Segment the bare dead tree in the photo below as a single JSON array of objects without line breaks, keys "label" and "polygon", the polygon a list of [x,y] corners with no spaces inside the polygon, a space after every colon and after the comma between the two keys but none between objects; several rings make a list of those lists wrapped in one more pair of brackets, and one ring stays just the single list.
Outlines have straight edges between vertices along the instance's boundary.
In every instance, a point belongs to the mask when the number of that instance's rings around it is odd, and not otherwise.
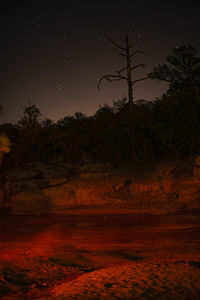
[{"label": "bare dead tree", "polygon": [[116,74],[107,74],[100,78],[99,82],[98,83],[98,89],[100,89],[100,86],[103,80],[105,79],[110,82],[124,80],[127,82],[128,88],[128,104],[131,105],[133,104],[133,85],[140,81],[142,81],[148,79],[148,77],[132,80],[132,73],[135,69],[140,68],[144,68],[145,64],[139,64],[133,65],[132,63],[132,59],[135,55],[140,54],[146,54],[143,52],[138,50],[132,52],[131,49],[133,45],[129,43],[129,38],[127,34],[125,40],[125,45],[124,47],[120,45],[115,42],[106,34],[105,35],[110,42],[117,48],[118,52],[119,55],[123,56],[126,60],[126,64],[124,68],[115,71]]}]

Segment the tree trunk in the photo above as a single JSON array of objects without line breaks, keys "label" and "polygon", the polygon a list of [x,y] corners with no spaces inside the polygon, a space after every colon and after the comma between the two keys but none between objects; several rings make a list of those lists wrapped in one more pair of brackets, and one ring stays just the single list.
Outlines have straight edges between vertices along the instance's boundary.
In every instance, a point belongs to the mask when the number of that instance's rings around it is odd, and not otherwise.
[{"label": "tree trunk", "polygon": [[129,39],[127,35],[126,36],[126,51],[127,67],[127,77],[128,81],[127,79],[128,87],[128,100],[129,98],[128,102],[131,107],[133,104],[133,93],[132,86],[131,69],[130,55],[129,50],[130,48],[129,43]]}]

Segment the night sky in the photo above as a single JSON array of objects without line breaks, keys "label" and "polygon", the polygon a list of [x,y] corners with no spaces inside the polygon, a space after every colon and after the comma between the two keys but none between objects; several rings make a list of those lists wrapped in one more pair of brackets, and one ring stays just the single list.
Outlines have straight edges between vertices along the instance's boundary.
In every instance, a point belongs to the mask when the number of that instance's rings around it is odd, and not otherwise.
[{"label": "night sky", "polygon": [[[26,105],[35,104],[40,108],[43,118],[48,117],[55,121],[65,116],[81,111],[89,115],[94,113],[100,105],[109,104],[127,94],[126,82],[103,82],[101,89],[97,90],[98,79],[107,73],[113,73],[124,66],[124,60],[122,56],[117,55],[117,51],[104,36],[104,32],[119,44],[123,44],[126,32],[128,33],[136,50],[146,51],[146,56],[138,55],[135,63],[145,62],[147,65],[145,69],[135,74],[136,77],[145,75],[160,63],[164,63],[172,48],[181,44],[191,44],[200,50],[200,36],[199,32],[200,24],[198,1],[146,1],[142,0],[88,1],[25,1],[19,1],[7,1],[5,8],[1,7],[1,65],[1,97],[0,104],[4,107],[0,119],[0,123],[11,122],[17,122]],[[151,99],[161,95],[166,89],[166,85],[150,81],[143,81],[136,85],[134,91],[134,99]]]}]

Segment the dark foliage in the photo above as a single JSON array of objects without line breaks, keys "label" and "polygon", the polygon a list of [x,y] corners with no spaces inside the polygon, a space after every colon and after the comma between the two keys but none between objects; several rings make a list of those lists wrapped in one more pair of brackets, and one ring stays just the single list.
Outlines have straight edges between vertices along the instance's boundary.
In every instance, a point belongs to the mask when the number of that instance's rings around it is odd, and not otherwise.
[{"label": "dark foliage", "polygon": [[128,164],[134,166],[137,164],[144,164],[166,158],[172,158],[177,159],[189,158],[200,153],[200,88],[196,87],[178,94],[165,96],[152,102],[144,101],[137,101],[132,109],[126,109],[126,101],[123,99],[114,103],[112,107],[107,105],[101,106],[93,116],[88,117],[81,113],[77,113],[73,116],[68,116],[55,123],[50,120],[41,121],[35,120],[35,126],[17,126],[9,124],[1,125],[0,130],[5,132],[10,137],[12,144],[12,148],[10,153],[4,157],[3,168],[25,167],[34,161],[49,164],[55,162],[80,165],[86,163],[86,158],[92,163],[101,162],[105,163],[109,162],[117,167],[123,164]]},{"label": "dark foliage", "polygon": [[188,46],[181,46],[177,47],[172,50],[172,54],[167,57],[167,64],[159,65],[158,67],[154,68],[153,72],[148,75],[150,79],[156,80],[165,81],[169,83],[169,88],[167,92],[169,94],[174,94],[190,88],[200,84],[200,57],[197,55],[199,54],[197,49],[190,45]]}]

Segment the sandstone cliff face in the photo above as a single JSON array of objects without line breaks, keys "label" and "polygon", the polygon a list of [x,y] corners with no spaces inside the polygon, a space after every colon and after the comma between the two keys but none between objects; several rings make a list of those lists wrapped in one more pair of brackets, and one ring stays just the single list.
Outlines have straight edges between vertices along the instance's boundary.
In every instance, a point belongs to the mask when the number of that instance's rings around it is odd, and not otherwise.
[{"label": "sandstone cliff face", "polygon": [[113,208],[128,208],[135,209],[136,212],[144,212],[155,214],[165,214],[197,212],[200,211],[200,157],[193,163],[178,163],[175,165],[166,164],[158,167],[156,171],[150,176],[142,180],[136,178],[128,172],[122,174],[107,170],[104,172],[88,172],[86,170],[78,175],[70,177],[70,176],[60,178],[50,177],[51,178],[38,176],[37,172],[29,180],[16,182],[11,181],[6,183],[4,190],[0,190],[1,203],[5,194],[5,189],[10,202],[6,204],[10,206],[15,213],[44,213],[50,211],[54,211],[58,212],[70,208],[96,207]]}]

